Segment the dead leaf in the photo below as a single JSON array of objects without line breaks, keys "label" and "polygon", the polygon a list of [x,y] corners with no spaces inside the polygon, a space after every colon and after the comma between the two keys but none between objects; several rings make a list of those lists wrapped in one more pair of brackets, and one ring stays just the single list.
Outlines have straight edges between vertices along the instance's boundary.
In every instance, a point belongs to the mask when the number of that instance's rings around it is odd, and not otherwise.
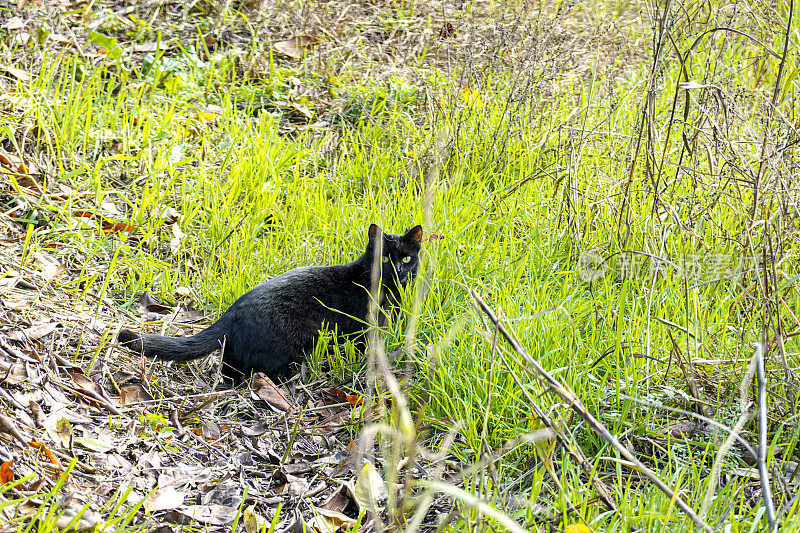
[{"label": "dead leaf", "polygon": [[34,256],[37,261],[37,265],[41,271],[42,276],[45,280],[49,281],[61,275],[67,271],[66,267],[48,255],[35,251]]},{"label": "dead leaf", "polygon": [[3,370],[3,378],[2,382],[4,386],[13,385],[29,382],[29,377],[27,373],[27,370],[24,364],[20,362],[13,362],[8,369]]},{"label": "dead leaf", "polygon": [[354,501],[351,498],[347,496],[346,486],[340,485],[331,495],[328,499],[321,507],[324,509],[341,513]]},{"label": "dead leaf", "polygon": [[318,507],[312,506],[312,510],[317,514],[309,520],[308,525],[321,533],[335,533],[342,529],[355,525],[356,519],[347,516],[340,512]]},{"label": "dead leaf", "polygon": [[20,17],[15,16],[9,19],[2,27],[8,30],[16,30],[24,28],[26,25],[25,21]]},{"label": "dead leaf", "polygon": [[32,326],[23,330],[11,332],[8,336],[9,340],[20,342],[27,340],[31,341],[39,339],[53,332],[60,324],[59,322],[48,322],[38,325]]},{"label": "dead leaf", "polygon": [[131,234],[137,231],[135,227],[125,222],[118,222],[114,223],[110,222],[103,222],[102,227],[102,231],[107,234],[110,233],[124,233]]},{"label": "dead leaf", "polygon": [[163,304],[157,300],[148,293],[143,293],[137,300],[135,304],[136,309],[140,314],[145,315],[149,312],[163,313],[171,310],[171,307]]},{"label": "dead leaf", "polygon": [[166,219],[164,224],[173,224],[179,221],[181,217],[180,213],[172,207],[167,207],[161,212],[160,218]]},{"label": "dead leaf", "polygon": [[113,449],[114,445],[110,443],[94,438],[90,437],[74,437],[73,441],[78,444],[89,450],[102,453],[107,452]]},{"label": "dead leaf", "polygon": [[447,21],[440,27],[439,32],[439,38],[444,39],[455,37],[456,33],[454,25],[451,22]]},{"label": "dead leaf", "polygon": [[175,509],[180,513],[187,517],[200,523],[220,526],[230,524],[236,517],[238,513],[238,508],[230,507],[219,505],[192,505],[181,508]]},{"label": "dead leaf", "polygon": [[266,519],[255,512],[255,505],[251,505],[244,510],[244,526],[246,533],[260,533],[266,522]]},{"label": "dead leaf", "polygon": [[31,189],[39,195],[44,194],[44,189],[40,183],[35,179],[33,175],[27,174],[29,175],[19,175],[15,177],[16,181],[19,186],[27,189]]},{"label": "dead leaf", "polygon": [[102,232],[108,234],[120,233],[125,234],[128,236],[136,231],[136,227],[126,222],[116,221],[107,218],[101,214],[88,211],[75,211],[71,216],[78,218],[88,218],[100,222],[100,227]]},{"label": "dead leaf", "polygon": [[31,77],[29,73],[23,70],[14,67],[8,66],[2,66],[0,69],[12,75],[21,81],[26,82],[30,81]]},{"label": "dead leaf", "polygon": [[301,35],[290,39],[279,41],[274,43],[274,48],[279,52],[286,56],[296,59],[302,57],[305,50],[307,48],[318,43],[319,39],[315,37],[307,35]]},{"label": "dead leaf", "polygon": [[7,167],[16,173],[27,174],[28,170],[22,158],[16,155],[0,150],[0,164]]},{"label": "dead leaf", "polygon": [[253,396],[266,402],[270,407],[279,412],[288,410],[291,406],[291,404],[284,393],[273,383],[271,379],[262,373],[255,373],[251,382],[251,389]]},{"label": "dead leaf", "polygon": [[153,397],[145,390],[141,384],[136,383],[132,384],[128,384],[120,387],[120,404],[124,406],[145,401],[152,401]]},{"label": "dead leaf", "polygon": [[86,376],[78,372],[69,372],[68,374],[72,379],[74,388],[85,397],[99,404],[113,414],[118,415],[119,411],[108,396],[106,392],[102,387]]},{"label": "dead leaf", "polygon": [[173,236],[169,242],[170,250],[173,255],[178,253],[181,243],[184,238],[184,234],[177,223],[173,223],[171,227]]},{"label": "dead leaf", "polygon": [[[56,529],[80,533],[94,530],[97,525],[102,520],[102,516],[97,512],[90,509],[84,509],[80,502],[71,502],[70,507],[64,510],[55,523]],[[70,526],[73,521],[77,522],[74,525]]]},{"label": "dead leaf", "polygon": [[13,461],[7,461],[0,464],[0,485],[4,485],[11,481],[15,479],[15,474],[13,470]]},{"label": "dead leaf", "polygon": [[329,392],[335,396],[341,397],[354,406],[362,405],[363,401],[363,397],[356,395],[352,395],[340,389],[336,388],[334,389],[330,389]]},{"label": "dead leaf", "polygon": [[29,441],[28,445],[37,450],[46,457],[48,461],[52,464],[61,466],[58,460],[52,452],[44,443],[33,441]]},{"label": "dead leaf", "polygon": [[175,509],[183,505],[185,498],[185,494],[175,489],[175,487],[171,485],[156,490],[146,498],[143,504],[146,510],[150,513],[163,510]]},{"label": "dead leaf", "polygon": [[384,481],[380,474],[371,463],[366,462],[358,475],[352,490],[352,494],[360,509],[373,511],[382,509],[382,503],[388,496],[388,490]]}]

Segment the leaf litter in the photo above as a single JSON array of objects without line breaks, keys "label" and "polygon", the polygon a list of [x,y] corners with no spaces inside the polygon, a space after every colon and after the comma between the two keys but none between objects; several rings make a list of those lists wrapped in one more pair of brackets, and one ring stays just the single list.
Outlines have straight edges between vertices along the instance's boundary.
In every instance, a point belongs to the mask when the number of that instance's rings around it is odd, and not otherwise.
[{"label": "leaf litter", "polygon": [[[119,309],[90,289],[85,307],[79,307],[68,292],[60,291],[58,283],[68,283],[77,275],[67,268],[57,277],[49,276],[33,260],[7,276],[24,243],[16,227],[5,224],[3,233],[13,244],[0,247],[0,262],[10,283],[0,284],[0,299],[5,320],[0,332],[0,401],[4,414],[0,420],[0,477],[20,484],[1,495],[9,504],[2,511],[8,520],[34,516],[34,499],[9,502],[26,494],[46,493],[62,483],[70,496],[62,503],[58,525],[65,526],[73,519],[81,531],[116,518],[108,511],[118,504],[117,515],[138,508],[130,520],[136,524],[150,519],[167,525],[196,524],[225,531],[246,507],[243,524],[276,523],[281,530],[302,523],[311,531],[340,531],[357,523],[359,514],[379,512],[388,493],[380,472],[384,465],[377,447],[368,456],[369,462],[359,463],[354,439],[362,425],[381,418],[383,409],[367,406],[360,392],[323,382],[301,383],[298,376],[280,385],[258,373],[246,385],[232,390],[211,390],[218,370],[215,356],[191,365],[173,366],[149,361],[115,348],[111,337],[120,323]],[[190,333],[209,324],[202,312],[166,305],[145,294],[136,303],[138,317],[158,320],[169,333]],[[36,295],[23,312],[6,304],[22,294]],[[421,467],[416,475],[424,478],[426,469]]]}]

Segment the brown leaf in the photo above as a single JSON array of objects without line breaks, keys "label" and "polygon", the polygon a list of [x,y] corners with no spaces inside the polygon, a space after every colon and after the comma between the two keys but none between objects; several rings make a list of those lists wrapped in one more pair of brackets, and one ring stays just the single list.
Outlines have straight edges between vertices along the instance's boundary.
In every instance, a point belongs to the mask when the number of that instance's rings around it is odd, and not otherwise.
[{"label": "brown leaf", "polygon": [[33,441],[29,441],[28,445],[37,450],[46,457],[48,461],[52,464],[61,466],[58,460],[52,452],[44,443]]},{"label": "brown leaf", "polygon": [[11,481],[15,479],[15,474],[12,468],[13,466],[13,461],[7,461],[0,464],[0,485],[4,485]]},{"label": "brown leaf", "polygon": [[348,528],[356,523],[356,519],[347,516],[340,512],[318,507],[312,507],[312,510],[317,514],[309,520],[308,525],[320,533],[334,533],[344,528]]},{"label": "brown leaf", "polygon": [[329,392],[335,396],[338,396],[348,401],[352,406],[357,406],[363,403],[363,397],[356,395],[351,395],[340,389],[336,388],[334,389],[330,389]]},{"label": "brown leaf", "polygon": [[33,326],[32,326],[23,330],[11,332],[7,337],[11,340],[19,342],[26,340],[37,340],[53,332],[60,324],[59,322],[49,322]]},{"label": "brown leaf", "polygon": [[445,22],[439,30],[439,38],[445,39],[455,37],[456,33],[454,25],[450,21]]},{"label": "brown leaf", "polygon": [[80,218],[88,218],[96,220],[100,222],[102,232],[108,234],[121,233],[130,235],[136,231],[136,228],[132,225],[126,222],[120,222],[109,219],[100,214],[87,211],[80,210],[73,212],[72,216]]},{"label": "brown leaf", "polygon": [[99,404],[113,414],[118,415],[119,411],[108,396],[104,389],[88,377],[78,372],[69,372],[68,374],[72,379],[74,388],[85,397]]},{"label": "brown leaf", "polygon": [[261,373],[255,373],[251,382],[251,389],[255,397],[259,398],[267,403],[269,406],[277,411],[286,411],[292,406],[284,393],[275,385],[269,377]]},{"label": "brown leaf", "polygon": [[24,188],[31,189],[35,190],[40,195],[44,193],[44,189],[35,178],[31,175],[21,175],[16,177],[16,180],[19,186]]},{"label": "brown leaf", "polygon": [[279,52],[286,56],[296,59],[302,57],[305,49],[319,42],[319,40],[315,37],[307,35],[301,35],[290,39],[279,41],[274,43],[274,48]]},{"label": "brown leaf", "polygon": [[344,486],[340,485],[331,495],[327,501],[321,506],[324,509],[341,513],[354,501],[347,495],[347,490]]},{"label": "brown leaf", "polygon": [[0,69],[12,75],[21,81],[26,82],[30,81],[31,77],[29,73],[21,69],[9,66],[2,66]]},{"label": "brown leaf", "polygon": [[147,293],[143,293],[137,300],[135,306],[140,314],[144,315],[150,312],[155,312],[162,313],[171,310],[171,307],[163,304]]},{"label": "brown leaf", "polygon": [[198,522],[211,525],[226,525],[231,523],[236,517],[238,513],[238,508],[231,507],[220,505],[190,505],[182,508],[178,508],[177,511],[187,517]]},{"label": "brown leaf", "polygon": [[126,233],[131,234],[137,231],[135,227],[125,222],[118,222],[114,223],[112,222],[104,221],[102,225],[102,231],[105,233]]},{"label": "brown leaf", "polygon": [[120,405],[125,406],[144,401],[152,401],[153,397],[143,388],[141,384],[135,383],[122,386],[120,389]]},{"label": "brown leaf", "polygon": [[22,158],[16,155],[0,150],[0,164],[7,167],[16,173],[27,174],[28,170]]},{"label": "brown leaf", "polygon": [[175,509],[183,505],[185,498],[185,494],[176,490],[175,487],[170,485],[156,490],[147,497],[142,505],[150,512],[172,509]]}]

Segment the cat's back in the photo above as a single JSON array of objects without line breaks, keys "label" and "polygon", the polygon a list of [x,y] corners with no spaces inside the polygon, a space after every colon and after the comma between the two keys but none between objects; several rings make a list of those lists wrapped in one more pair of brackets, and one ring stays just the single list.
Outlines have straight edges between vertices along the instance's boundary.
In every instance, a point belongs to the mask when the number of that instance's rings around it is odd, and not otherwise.
[{"label": "cat's back", "polygon": [[327,300],[331,294],[350,290],[356,280],[354,269],[351,264],[325,266],[321,265],[303,266],[290,270],[256,286],[242,296],[236,303],[246,303],[256,301],[263,305],[290,305],[300,300],[304,301],[313,300]]}]

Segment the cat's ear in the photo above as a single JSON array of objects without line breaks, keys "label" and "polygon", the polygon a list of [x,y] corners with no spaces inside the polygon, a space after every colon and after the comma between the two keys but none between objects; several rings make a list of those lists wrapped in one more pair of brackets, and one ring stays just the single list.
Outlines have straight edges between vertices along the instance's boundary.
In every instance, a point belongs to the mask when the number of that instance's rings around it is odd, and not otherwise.
[{"label": "cat's ear", "polygon": [[407,230],[403,239],[415,241],[418,245],[422,243],[423,235],[423,230],[421,224]]},{"label": "cat's ear", "polygon": [[380,227],[373,223],[370,226],[368,230],[368,239],[370,245],[374,244],[377,238],[382,235],[382,231]]}]

